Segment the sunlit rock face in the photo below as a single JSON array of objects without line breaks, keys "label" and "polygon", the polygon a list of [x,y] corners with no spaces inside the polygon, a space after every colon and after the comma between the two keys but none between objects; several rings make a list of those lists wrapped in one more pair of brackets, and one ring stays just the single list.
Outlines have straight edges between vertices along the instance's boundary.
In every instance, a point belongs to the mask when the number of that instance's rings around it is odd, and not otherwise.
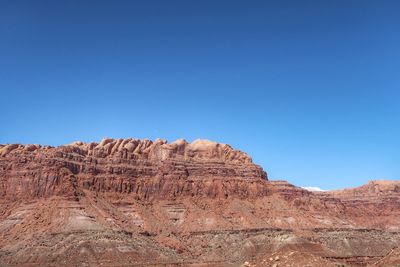
[{"label": "sunlit rock face", "polygon": [[76,196],[82,188],[100,192],[121,192],[133,194],[140,198],[160,198],[172,195],[187,195],[198,194],[214,197],[218,195],[242,194],[247,195],[264,193],[256,191],[250,192],[243,180],[259,181],[268,179],[266,173],[258,166],[252,163],[251,158],[243,152],[234,149],[230,146],[205,140],[199,140],[189,143],[182,139],[171,143],[158,139],[154,142],[149,140],[139,140],[131,139],[104,139],[99,143],[84,143],[79,141],[65,146],[54,147],[35,145],[5,145],[0,148],[0,171],[1,179],[0,196],[5,197],[32,197],[58,195]]},{"label": "sunlit rock face", "polygon": [[393,264],[399,261],[400,231],[400,183],[395,181],[373,181],[361,187],[334,191],[313,192],[293,185],[285,181],[268,181],[266,172],[252,161],[248,155],[227,145],[200,139],[190,143],[182,139],[169,143],[163,140],[151,140],[124,139],[104,139],[98,143],[75,142],[71,144],[57,147],[38,145],[0,145],[0,266],[183,266],[300,266],[376,265]]}]

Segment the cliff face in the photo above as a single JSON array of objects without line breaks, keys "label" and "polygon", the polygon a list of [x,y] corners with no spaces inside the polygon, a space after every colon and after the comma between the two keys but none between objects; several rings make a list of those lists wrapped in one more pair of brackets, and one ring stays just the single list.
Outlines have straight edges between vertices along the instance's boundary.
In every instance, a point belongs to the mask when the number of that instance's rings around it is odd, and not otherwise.
[{"label": "cliff face", "polygon": [[252,161],[248,155],[229,146],[205,140],[197,140],[191,143],[181,140],[171,143],[161,140],[105,139],[98,143],[76,142],[68,145],[56,147],[36,145],[0,145],[0,266],[82,266],[129,266],[137,264],[143,266],[238,266],[247,261],[264,266],[299,264],[314,266],[343,264],[362,266],[397,261],[396,247],[400,247],[400,194],[398,182],[374,181],[357,188],[324,192],[311,192],[282,181],[268,181],[266,173]]},{"label": "cliff face", "polygon": [[24,198],[50,196],[54,195],[76,197],[83,188],[99,192],[114,192],[135,194],[139,199],[158,198],[183,195],[203,195],[211,197],[235,194],[245,196],[262,194],[266,193],[256,189],[252,192],[248,191],[249,183],[243,183],[244,179],[256,182],[267,179],[266,173],[258,166],[254,164],[248,155],[229,146],[205,140],[197,140],[191,143],[182,140],[178,140],[170,144],[162,140],[155,141],[130,139],[105,139],[98,143],[90,143],[76,142],[66,146],[54,147],[35,145],[20,145],[16,144],[1,146],[0,151],[0,196],[8,198]]}]

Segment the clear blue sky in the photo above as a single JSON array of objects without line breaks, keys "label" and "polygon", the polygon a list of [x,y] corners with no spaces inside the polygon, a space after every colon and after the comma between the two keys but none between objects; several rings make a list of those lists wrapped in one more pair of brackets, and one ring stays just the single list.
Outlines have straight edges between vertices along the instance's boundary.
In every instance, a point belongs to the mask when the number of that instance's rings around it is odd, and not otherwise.
[{"label": "clear blue sky", "polygon": [[115,138],[132,137],[154,139],[158,137],[169,140],[205,138],[229,144],[250,154],[255,162],[262,165],[272,179],[285,179],[299,186],[317,186],[327,189],[355,186],[372,179],[400,179],[400,1],[167,1],[11,1],[0,1],[0,72],[1,110],[0,143],[36,143],[58,145],[76,140],[97,141],[106,136]]}]

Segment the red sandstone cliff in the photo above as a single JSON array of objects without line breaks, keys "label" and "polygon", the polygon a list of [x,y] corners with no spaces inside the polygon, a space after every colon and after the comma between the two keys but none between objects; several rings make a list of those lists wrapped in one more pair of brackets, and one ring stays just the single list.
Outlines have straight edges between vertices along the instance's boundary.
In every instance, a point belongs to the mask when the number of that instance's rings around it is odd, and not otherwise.
[{"label": "red sandstone cliff", "polygon": [[[10,198],[31,197],[61,195],[77,196],[81,188],[99,192],[109,192],[130,193],[135,195],[139,198],[160,198],[169,196],[198,194],[210,196],[236,194],[247,196],[240,186],[251,186],[243,182],[245,178],[254,181],[267,180],[266,174],[259,166],[255,165],[247,154],[233,149],[228,145],[220,144],[206,140],[197,140],[189,144],[184,140],[178,140],[170,144],[162,140],[155,141],[130,139],[104,139],[99,143],[90,143],[76,142],[66,146],[54,147],[35,145],[22,145],[14,144],[2,146],[0,150],[0,196]],[[223,180],[229,178],[229,181],[215,182],[217,180]]]},{"label": "red sandstone cliff", "polygon": [[398,182],[375,181],[358,188],[318,193],[307,191],[283,181],[268,181],[266,173],[252,161],[248,155],[229,146],[204,140],[197,140],[191,143],[181,140],[170,143],[161,140],[105,139],[98,143],[75,142],[69,145],[55,147],[36,145],[0,145],[0,266],[101,265],[114,266],[153,265],[237,266],[247,261],[247,265],[267,266],[313,262],[314,266],[334,264],[362,265],[395,262],[394,253],[400,245],[400,195]]}]

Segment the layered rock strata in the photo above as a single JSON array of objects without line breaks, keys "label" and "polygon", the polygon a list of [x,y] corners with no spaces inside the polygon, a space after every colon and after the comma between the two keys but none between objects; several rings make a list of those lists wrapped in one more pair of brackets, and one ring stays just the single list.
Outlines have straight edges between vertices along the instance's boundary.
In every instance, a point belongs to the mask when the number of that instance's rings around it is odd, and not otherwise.
[{"label": "layered rock strata", "polygon": [[161,140],[105,139],[98,143],[75,142],[69,145],[55,147],[36,145],[0,145],[0,266],[243,266],[368,266],[389,266],[398,262],[400,245],[400,200],[399,181],[373,181],[359,188],[322,192],[311,192],[282,181],[268,181],[266,173],[246,154],[226,145],[199,139],[191,143],[181,140],[171,143]]},{"label": "layered rock strata", "polygon": [[258,166],[254,164],[248,155],[225,144],[220,144],[206,140],[199,140],[189,143],[184,140],[178,140],[172,143],[161,140],[156,141],[129,139],[104,139],[99,143],[90,143],[76,142],[69,145],[56,147],[33,145],[21,145],[15,144],[5,145],[0,148],[0,196],[10,198],[22,198],[62,195],[75,197],[80,193],[80,189],[87,189],[99,192],[114,192],[135,194],[139,199],[158,198],[176,196],[204,195],[212,197],[236,194],[245,197],[249,196],[248,188],[252,187],[255,195],[267,193],[259,190],[254,184],[267,179],[266,173]]}]

